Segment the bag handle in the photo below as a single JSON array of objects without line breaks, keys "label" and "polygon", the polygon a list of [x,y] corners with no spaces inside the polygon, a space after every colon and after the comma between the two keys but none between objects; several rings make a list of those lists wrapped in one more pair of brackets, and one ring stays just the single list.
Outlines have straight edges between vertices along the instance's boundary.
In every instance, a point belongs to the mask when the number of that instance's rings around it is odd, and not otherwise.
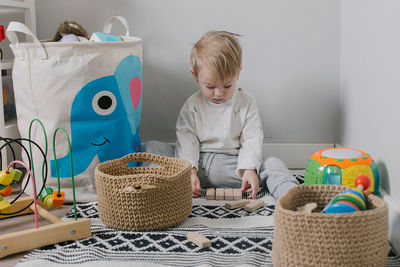
[{"label": "bag handle", "polygon": [[16,34],[16,32],[24,33],[25,34],[31,37],[32,37],[33,42],[40,52],[41,59],[47,59],[48,57],[46,52],[43,46],[38,39],[26,25],[22,23],[14,21],[13,21],[11,22],[10,22],[7,28],[6,33],[7,37],[10,42],[10,47],[11,47],[16,58],[20,60],[24,60],[24,56],[23,56],[18,38]]},{"label": "bag handle", "polygon": [[103,28],[103,32],[106,33],[111,33],[111,29],[114,21],[115,21],[115,19],[119,20],[126,30],[125,37],[129,37],[129,25],[127,21],[124,17],[120,16],[113,16],[109,18],[108,18],[105,23]]}]

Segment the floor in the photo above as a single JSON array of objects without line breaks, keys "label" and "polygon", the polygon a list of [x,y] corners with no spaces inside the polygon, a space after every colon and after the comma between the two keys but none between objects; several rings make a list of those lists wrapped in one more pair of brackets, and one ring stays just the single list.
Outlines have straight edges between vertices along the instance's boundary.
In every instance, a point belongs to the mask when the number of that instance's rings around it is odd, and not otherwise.
[{"label": "floor", "polygon": [[[0,219],[0,235],[11,233],[23,230],[30,229],[34,227],[34,218],[33,214],[29,215],[23,215],[4,219]],[[22,257],[30,251],[26,251],[20,253],[7,256],[0,260],[0,265],[3,267],[15,266]],[[50,212],[60,218],[64,216],[71,208],[71,205],[64,205],[63,207],[51,210]],[[39,227],[49,224],[45,219],[41,219],[39,215]],[[302,175],[304,174],[304,169],[297,170],[291,170],[292,173]]]}]

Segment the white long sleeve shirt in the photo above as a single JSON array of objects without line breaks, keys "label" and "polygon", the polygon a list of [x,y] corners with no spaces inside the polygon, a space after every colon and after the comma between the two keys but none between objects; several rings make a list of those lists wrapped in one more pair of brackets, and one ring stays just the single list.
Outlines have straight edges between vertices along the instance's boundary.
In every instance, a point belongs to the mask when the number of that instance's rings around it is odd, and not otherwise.
[{"label": "white long sleeve shirt", "polygon": [[242,177],[242,171],[246,169],[254,169],[258,171],[261,166],[262,156],[263,131],[257,107],[254,97],[239,88],[235,92],[232,98],[222,103],[217,104],[205,98],[200,91],[188,98],[184,104],[179,114],[176,126],[177,139],[176,148],[176,156],[187,160],[198,170],[199,152],[209,152],[224,153],[232,155],[238,155],[237,173]]}]

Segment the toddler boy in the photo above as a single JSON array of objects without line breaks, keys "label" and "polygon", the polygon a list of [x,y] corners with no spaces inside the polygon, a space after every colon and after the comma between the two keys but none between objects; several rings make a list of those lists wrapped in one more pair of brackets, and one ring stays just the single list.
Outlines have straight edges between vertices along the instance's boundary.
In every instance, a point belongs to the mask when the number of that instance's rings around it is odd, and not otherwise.
[{"label": "toddler boy", "polygon": [[[271,157],[263,161],[262,156],[263,131],[255,99],[246,91],[236,87],[242,67],[242,51],[237,34],[221,31],[212,31],[207,33],[194,45],[190,58],[190,62],[192,66],[191,72],[195,80],[200,85],[200,90],[186,100],[179,114],[176,126],[177,138],[175,156],[189,161],[192,165],[191,177],[193,196],[198,196],[202,187],[227,188],[241,188],[242,192],[252,192],[250,197],[255,198],[260,186],[267,186],[270,192],[274,197],[279,198],[289,189],[297,185],[297,180],[291,175],[283,162],[276,158]],[[145,151],[160,154],[166,154],[165,152],[159,153],[167,145],[153,140],[145,145]]]}]

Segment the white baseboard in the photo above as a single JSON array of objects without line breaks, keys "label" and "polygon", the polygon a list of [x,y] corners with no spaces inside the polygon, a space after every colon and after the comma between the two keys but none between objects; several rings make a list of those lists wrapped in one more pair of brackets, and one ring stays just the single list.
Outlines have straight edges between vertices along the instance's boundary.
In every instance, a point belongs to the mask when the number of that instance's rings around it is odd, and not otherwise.
[{"label": "white baseboard", "polygon": [[382,193],[383,200],[387,203],[388,207],[389,221],[389,235],[388,237],[391,244],[394,250],[395,250],[400,253],[400,203],[399,203],[394,199],[381,187],[379,188],[381,195]]},{"label": "white baseboard", "polygon": [[333,148],[335,144],[325,143],[320,144],[306,143],[263,143],[263,156],[267,157],[272,156],[279,158],[285,162],[288,168],[294,169],[305,168],[312,154],[322,149]]}]

